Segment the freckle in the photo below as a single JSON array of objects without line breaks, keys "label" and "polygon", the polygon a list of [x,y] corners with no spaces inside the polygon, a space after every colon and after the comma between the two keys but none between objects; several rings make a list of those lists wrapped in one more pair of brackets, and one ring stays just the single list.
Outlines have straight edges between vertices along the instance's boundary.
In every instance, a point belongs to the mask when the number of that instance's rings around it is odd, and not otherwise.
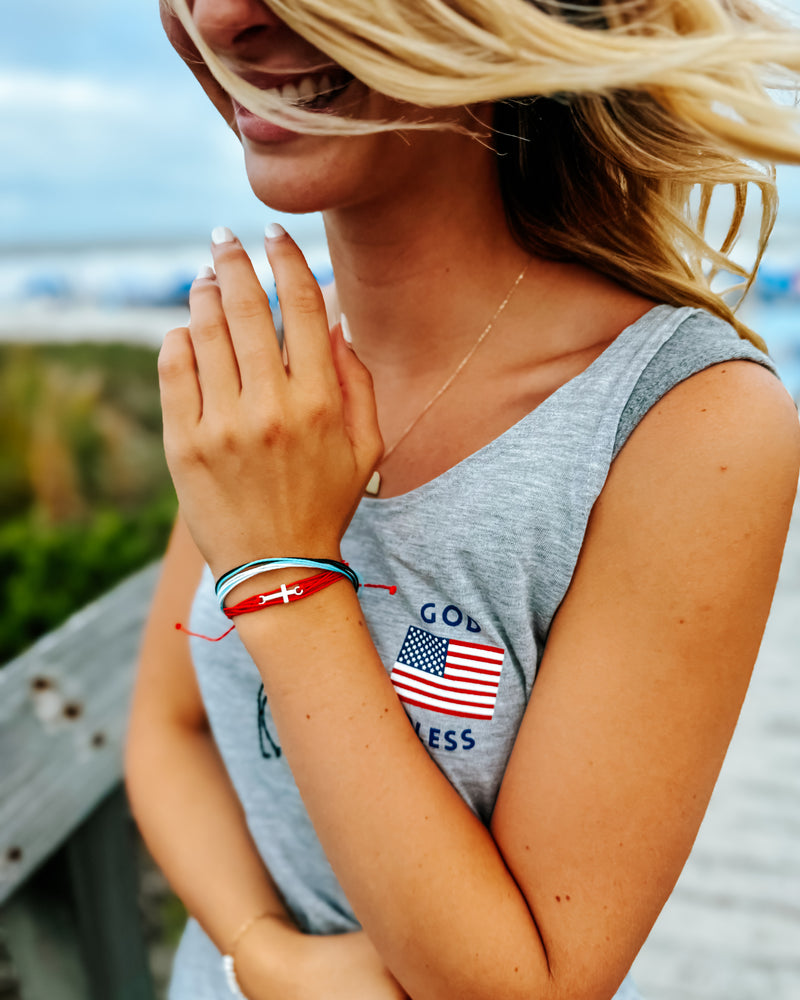
[{"label": "freckle", "polygon": [[310,714],[306,714],[306,719],[310,719],[311,718]]},{"label": "freckle", "polygon": [[723,471],[727,471],[728,466],[720,466],[720,470]]},{"label": "freckle", "polygon": [[388,713],[389,712],[389,708],[387,706],[384,710],[384,713]]},{"label": "freckle", "polygon": [[707,412],[706,408],[702,408],[701,407],[700,412]]},{"label": "freckle", "polygon": [[556,901],[560,903],[561,899],[561,897],[557,895],[558,896],[555,896]]},{"label": "freckle", "polygon": [[566,895],[565,898],[568,902],[569,901],[571,897],[568,895]]},{"label": "freckle", "polygon": [[525,849],[526,851],[530,851],[530,845],[525,845]]},{"label": "freckle", "polygon": [[517,973],[518,973],[519,970],[518,967],[514,967],[514,972]]},{"label": "freckle", "polygon": [[679,624],[684,624],[685,622],[685,620],[683,619],[679,619]]},{"label": "freckle", "polygon": [[365,744],[364,747],[364,749],[369,749],[370,744]]}]

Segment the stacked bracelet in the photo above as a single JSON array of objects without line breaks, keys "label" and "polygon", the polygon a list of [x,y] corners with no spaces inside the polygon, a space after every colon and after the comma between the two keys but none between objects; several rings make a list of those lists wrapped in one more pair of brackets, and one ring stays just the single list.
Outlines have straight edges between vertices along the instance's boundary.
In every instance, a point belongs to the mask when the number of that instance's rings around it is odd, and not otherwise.
[{"label": "stacked bracelet", "polygon": [[273,603],[288,603],[308,597],[343,579],[343,575],[333,571],[327,571],[287,584],[283,584],[276,590],[256,595],[228,608],[223,608],[223,612],[229,619],[258,610]]},{"label": "stacked bracelet", "polygon": [[[287,557],[258,560],[240,566],[224,574],[216,581],[215,592],[222,611],[229,619],[279,603],[290,603],[315,594],[343,578],[350,581],[356,592],[362,587],[388,590],[391,595],[397,592],[396,585],[378,584],[364,584],[359,574],[345,563],[327,559],[307,559]],[[300,566],[320,569],[321,573],[287,584],[282,584],[278,589],[253,596],[227,608],[224,603],[227,596],[236,586],[258,575],[295,566]],[[234,624],[220,636],[212,637],[191,631],[180,623],[176,623],[175,628],[190,636],[213,642],[221,641],[233,630]]]},{"label": "stacked bracelet", "polygon": [[224,602],[226,597],[236,586],[258,575],[287,568],[300,567],[313,568],[328,572],[335,572],[349,579],[356,592],[362,584],[358,573],[344,563],[327,559],[310,559],[287,557],[255,560],[242,565],[224,574],[216,581],[215,591],[221,610],[225,611]]}]

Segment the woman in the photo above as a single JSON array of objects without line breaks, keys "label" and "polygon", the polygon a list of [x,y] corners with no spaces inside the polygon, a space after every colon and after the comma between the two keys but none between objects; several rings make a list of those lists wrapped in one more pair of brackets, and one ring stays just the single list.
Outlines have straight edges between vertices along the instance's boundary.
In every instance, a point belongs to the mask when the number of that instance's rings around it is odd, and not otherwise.
[{"label": "woman", "polygon": [[[797,39],[770,26],[752,4],[533,4],[278,0],[178,0],[161,10],[169,36],[242,143],[251,187],[271,209],[323,212],[337,286],[327,319],[323,298],[290,236],[271,226],[265,244],[283,310],[284,348],[277,346],[267,301],[234,234],[215,229],[212,266],[192,286],[190,327],[169,333],[160,360],[167,454],[181,508],[143,645],[128,746],[126,782],[149,847],[192,914],[175,962],[172,1000],[431,997],[593,999],[637,996],[626,974],[688,856],[736,721],[772,598],[800,463],[797,414],[756,340],[709,287],[708,266],[725,267],[748,181],[762,188],[765,240],[775,210],[771,173],[753,161],[800,158],[787,109],[774,106],[757,80],[759,63],[797,68]],[[737,191],[732,226],[721,252],[706,246],[701,229],[713,185],[727,181]],[[174,630],[176,621],[214,640],[231,624],[216,602],[240,610],[234,633],[215,643]],[[378,589],[354,589],[343,560]]]}]

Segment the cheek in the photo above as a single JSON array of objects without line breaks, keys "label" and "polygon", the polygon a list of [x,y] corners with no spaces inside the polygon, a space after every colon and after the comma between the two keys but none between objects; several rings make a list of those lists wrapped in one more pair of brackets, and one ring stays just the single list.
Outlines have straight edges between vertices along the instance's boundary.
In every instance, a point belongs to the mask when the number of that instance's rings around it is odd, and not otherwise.
[{"label": "cheek", "polygon": [[163,28],[170,43],[184,61],[196,60],[200,58],[198,52],[184,28],[180,20],[165,0],[159,0],[159,13]]}]

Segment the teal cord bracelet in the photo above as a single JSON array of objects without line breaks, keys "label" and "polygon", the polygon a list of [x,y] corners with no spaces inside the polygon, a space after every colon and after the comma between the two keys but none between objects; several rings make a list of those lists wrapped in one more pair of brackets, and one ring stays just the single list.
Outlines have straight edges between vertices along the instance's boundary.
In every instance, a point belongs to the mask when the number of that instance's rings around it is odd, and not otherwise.
[{"label": "teal cord bracelet", "polygon": [[285,568],[300,567],[315,568],[325,571],[338,573],[349,580],[357,592],[362,583],[359,574],[344,563],[328,559],[307,559],[291,557],[279,557],[252,561],[235,568],[222,575],[215,584],[215,594],[223,612],[225,598],[238,585],[255,576]]}]

